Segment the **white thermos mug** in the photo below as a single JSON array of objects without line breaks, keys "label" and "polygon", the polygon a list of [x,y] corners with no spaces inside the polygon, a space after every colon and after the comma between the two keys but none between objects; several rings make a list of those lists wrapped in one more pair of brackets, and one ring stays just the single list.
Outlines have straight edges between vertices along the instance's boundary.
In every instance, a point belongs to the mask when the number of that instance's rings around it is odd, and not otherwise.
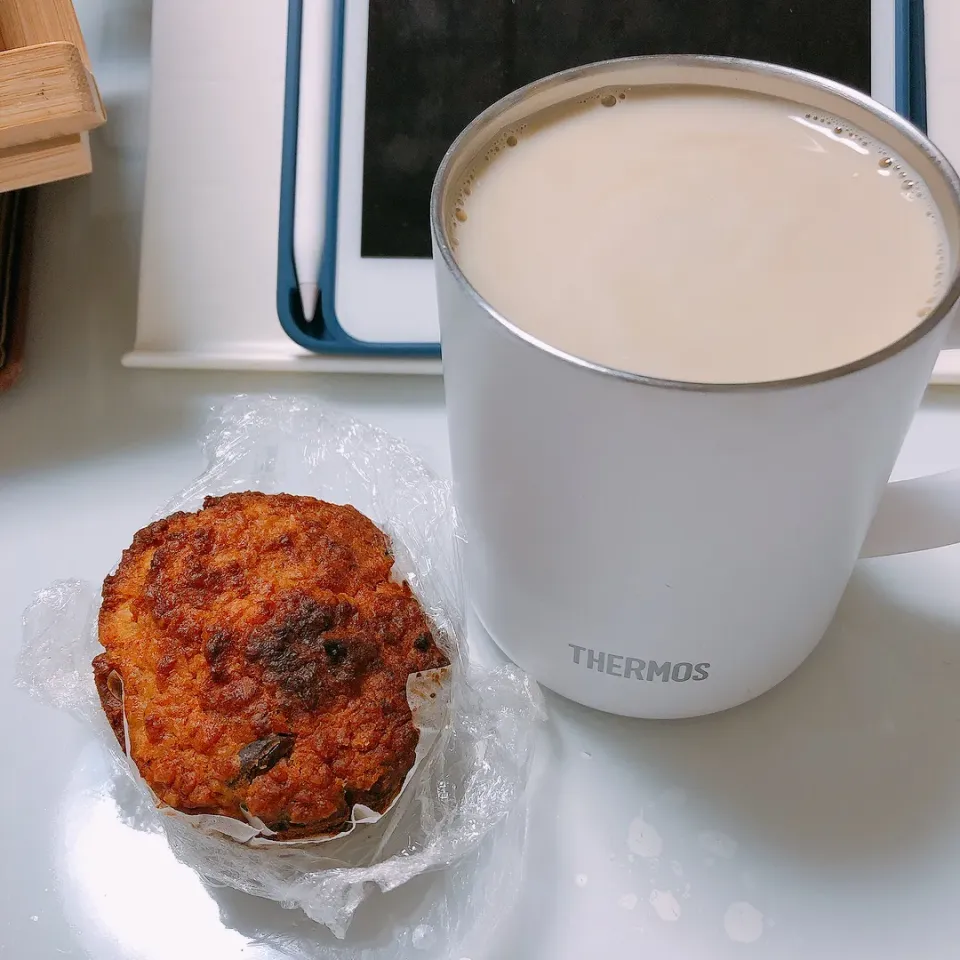
[{"label": "white thermos mug", "polygon": [[[701,57],[653,57],[613,61],[560,73],[510,95],[480,115],[453,144],[436,176],[431,212],[455,495],[466,533],[465,572],[468,596],[484,628],[512,659],[551,689],[583,704],[623,715],[654,718],[685,717],[722,710],[761,694],[791,673],[810,653],[828,628],[858,556],[940,545],[959,538],[960,484],[936,478],[886,485],[954,314],[960,290],[960,187],[956,174],[937,149],[915,128],[868,97],[831,81],[764,64]],[[705,385],[660,381],[572,358],[519,330],[484,301],[457,266],[447,231],[466,167],[499,130],[550,105],[611,85],[696,85],[770,93],[848,121],[902,156],[926,182],[946,230],[948,283],[939,305],[906,336],[878,353],[820,375],[758,385]]]}]

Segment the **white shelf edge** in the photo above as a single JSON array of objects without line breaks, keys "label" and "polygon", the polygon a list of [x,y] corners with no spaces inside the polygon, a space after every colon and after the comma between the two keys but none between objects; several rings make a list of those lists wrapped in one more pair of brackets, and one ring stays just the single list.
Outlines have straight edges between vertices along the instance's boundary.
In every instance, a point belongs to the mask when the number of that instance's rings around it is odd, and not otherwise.
[{"label": "white shelf edge", "polygon": [[[260,352],[244,351],[169,351],[133,350],[122,357],[122,365],[127,368],[241,371],[409,374],[435,376],[443,373],[440,360],[431,359],[367,357],[336,357],[305,353],[287,354],[268,349]],[[930,381],[931,385],[960,385],[960,348],[941,351]]]},{"label": "white shelf edge", "polygon": [[124,355],[122,361],[123,367],[141,369],[164,369],[317,373],[348,373],[407,374],[425,376],[441,375],[443,369],[438,359],[366,357],[335,357],[316,354],[285,354],[267,351],[256,356],[246,351],[233,353],[228,351],[204,352],[134,350]]},{"label": "white shelf edge", "polygon": [[946,349],[941,352],[935,367],[930,381],[931,385],[960,385],[960,349]]}]

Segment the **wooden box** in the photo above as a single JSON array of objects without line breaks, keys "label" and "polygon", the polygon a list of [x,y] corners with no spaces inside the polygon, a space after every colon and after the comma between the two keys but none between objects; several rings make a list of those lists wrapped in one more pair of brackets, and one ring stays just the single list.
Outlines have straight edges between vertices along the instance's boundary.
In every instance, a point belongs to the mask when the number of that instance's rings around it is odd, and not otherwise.
[{"label": "wooden box", "polygon": [[105,112],[90,66],[84,41],[71,0],[0,0],[0,193],[89,173],[92,168],[88,132],[106,121]]}]

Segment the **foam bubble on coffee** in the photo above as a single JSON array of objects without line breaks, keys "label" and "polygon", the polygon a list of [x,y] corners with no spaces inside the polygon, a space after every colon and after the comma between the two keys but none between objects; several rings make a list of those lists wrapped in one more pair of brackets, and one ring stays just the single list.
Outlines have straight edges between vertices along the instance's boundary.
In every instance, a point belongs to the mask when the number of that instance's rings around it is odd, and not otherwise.
[{"label": "foam bubble on coffee", "polygon": [[935,308],[946,282],[944,230],[924,182],[904,160],[845,121],[786,101],[753,94],[672,88],[667,90],[604,89],[502,131],[479,155],[463,180],[447,226],[458,264],[478,292],[514,325],[559,350],[603,365],[665,379],[710,383],[760,382],[806,376],[859,360],[899,340]]}]

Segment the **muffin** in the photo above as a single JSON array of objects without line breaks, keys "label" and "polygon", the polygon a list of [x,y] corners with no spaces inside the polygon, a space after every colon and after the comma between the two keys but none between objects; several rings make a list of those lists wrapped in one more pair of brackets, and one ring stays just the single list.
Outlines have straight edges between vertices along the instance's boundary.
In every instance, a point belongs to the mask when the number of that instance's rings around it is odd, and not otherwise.
[{"label": "muffin", "polygon": [[105,651],[92,662],[96,684],[108,721],[160,802],[188,814],[216,814],[245,821],[254,816],[284,841],[334,835],[346,828],[356,803],[383,813],[396,797],[414,763],[418,738],[406,692],[408,675],[449,665],[409,584],[392,581],[393,558],[389,538],[356,509],[301,496],[248,492],[207,499],[199,512],[173,514],[138,531],[115,572],[104,581],[98,634]]}]

